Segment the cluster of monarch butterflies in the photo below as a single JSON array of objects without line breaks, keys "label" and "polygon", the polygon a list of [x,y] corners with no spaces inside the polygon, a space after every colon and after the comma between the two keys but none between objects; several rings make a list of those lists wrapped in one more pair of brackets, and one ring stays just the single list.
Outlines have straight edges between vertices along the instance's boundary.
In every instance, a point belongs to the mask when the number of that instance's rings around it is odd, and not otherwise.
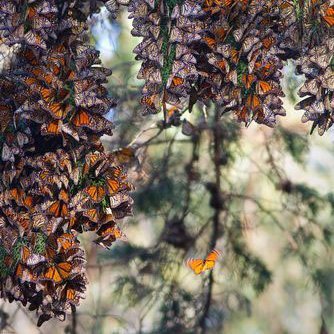
[{"label": "cluster of monarch butterflies", "polygon": [[233,112],[237,119],[247,125],[254,121],[271,127],[275,125],[277,115],[286,115],[280,97],[284,97],[280,83],[284,61],[291,59],[296,60],[297,73],[306,75],[306,82],[299,92],[301,97],[308,96],[297,107],[305,110],[302,122],[311,121],[321,135],[332,125],[334,117],[334,64],[333,49],[334,27],[334,0],[140,0],[120,1],[114,0],[112,8],[113,14],[119,5],[128,2],[129,17],[133,19],[132,35],[144,37],[142,41],[134,50],[137,59],[142,60],[142,66],[137,78],[145,80],[142,95],[143,114],[156,113],[162,110],[166,121],[172,124],[186,110],[191,111],[196,100],[205,103],[212,101],[222,106],[222,113]]},{"label": "cluster of monarch butterflies", "polygon": [[[78,0],[63,1],[57,0],[0,0],[0,45],[16,50],[9,63],[0,74],[0,174],[0,292],[2,297],[10,301],[16,300],[39,314],[38,326],[53,316],[64,320],[66,314],[75,310],[84,294],[87,281],[85,274],[85,256],[78,240],[78,235],[86,231],[96,231],[96,243],[107,248],[117,239],[124,239],[125,235],[118,226],[117,221],[131,214],[132,200],[128,192],[133,188],[127,181],[126,173],[116,154],[105,152],[100,139],[102,135],[111,135],[112,125],[105,116],[115,104],[104,86],[111,71],[100,66],[99,53],[87,43],[87,16],[98,8],[98,1]],[[107,1],[108,7],[112,6],[112,1]]]},{"label": "cluster of monarch butterflies", "polygon": [[[283,94],[280,84],[283,62],[290,58],[296,60],[297,73],[305,75],[306,81],[298,93],[304,98],[297,107],[306,110],[302,121],[311,121],[321,134],[333,124],[334,110],[334,0],[67,0],[0,0],[0,44],[10,49],[11,60],[1,65],[0,84],[0,174],[0,294],[10,301],[16,300],[40,314],[39,325],[53,316],[64,319],[66,313],[74,311],[84,294],[86,283],[84,253],[78,241],[78,234],[87,231],[96,231],[96,243],[108,248],[115,240],[126,238],[116,222],[131,213],[132,200],[128,193],[132,189],[117,154],[105,153],[100,138],[112,134],[112,124],[104,117],[115,104],[104,86],[111,71],[101,66],[98,52],[87,43],[87,19],[103,2],[114,18],[120,5],[126,5],[133,21],[133,35],[143,37],[142,42],[133,50],[142,64],[138,77],[145,80],[142,99],[145,114],[164,111],[165,121],[173,123],[185,109],[191,110],[194,103],[213,101],[221,105],[223,112],[233,111],[239,121],[247,125],[254,121],[271,126],[275,124],[277,115],[285,115],[280,98]],[[196,274],[212,268],[218,255],[214,250],[206,260],[192,259],[187,264]]]}]

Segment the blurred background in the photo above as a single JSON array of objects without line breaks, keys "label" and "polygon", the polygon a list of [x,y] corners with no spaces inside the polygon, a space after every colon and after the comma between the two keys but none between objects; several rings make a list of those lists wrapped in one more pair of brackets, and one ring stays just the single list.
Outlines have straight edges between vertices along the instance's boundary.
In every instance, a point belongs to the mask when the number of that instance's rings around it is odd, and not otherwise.
[{"label": "blurred background", "polygon": [[[301,124],[302,112],[294,110],[293,106],[298,100],[297,91],[304,77],[295,77],[293,63],[285,64],[283,84],[286,96],[284,102],[289,115],[279,120],[278,128],[272,129],[252,123],[247,129],[240,127],[230,114],[219,119],[220,109],[213,106],[196,105],[191,113],[185,113],[180,121],[180,126],[164,129],[161,122],[162,115],[142,117],[139,106],[141,81],[135,78],[141,64],[134,60],[133,49],[140,40],[131,36],[131,22],[123,12],[116,21],[111,21],[103,11],[92,18],[92,41],[100,51],[103,65],[114,69],[108,85],[111,95],[117,98],[118,106],[108,114],[115,124],[114,136],[104,139],[105,148],[112,151],[119,150],[119,160],[128,166],[131,181],[136,186],[134,216],[126,221],[122,227],[129,242],[118,241],[107,251],[92,243],[89,234],[80,239],[86,252],[89,283],[86,298],[75,315],[62,323],[53,319],[38,329],[34,315],[15,304],[0,301],[0,333],[106,333],[111,334],[162,333],[297,334],[334,333],[333,301],[334,297],[334,249],[333,245],[334,177],[332,170],[334,166],[334,132],[329,131],[321,138],[316,133],[310,135],[311,124]],[[183,264],[188,257],[204,257],[214,246],[222,251],[222,256],[213,271],[197,276]]]}]

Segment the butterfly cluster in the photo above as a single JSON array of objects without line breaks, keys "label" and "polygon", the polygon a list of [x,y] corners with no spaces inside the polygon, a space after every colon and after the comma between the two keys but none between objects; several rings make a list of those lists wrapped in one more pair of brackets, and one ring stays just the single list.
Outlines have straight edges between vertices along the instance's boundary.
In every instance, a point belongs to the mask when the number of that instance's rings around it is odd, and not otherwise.
[{"label": "butterfly cluster", "polygon": [[87,15],[98,8],[95,1],[16,0],[12,1],[0,1],[0,38],[2,45],[15,49],[12,59],[0,75],[0,113],[2,121],[0,127],[1,178],[0,184],[0,292],[2,297],[11,301],[15,300],[40,314],[38,325],[53,317],[64,320],[66,314],[75,310],[85,292],[87,281],[85,273],[85,255],[77,236],[86,231],[96,232],[96,243],[108,249],[115,240],[126,237],[117,224],[118,220],[131,214],[132,200],[128,192],[133,188],[128,182],[124,167],[118,162],[117,154],[104,152],[100,136],[112,134],[112,124],[105,116],[115,104],[104,86],[111,71],[100,65],[99,52],[87,43]]},{"label": "butterfly cluster", "polygon": [[332,41],[334,22],[334,4],[333,0],[213,0],[134,0],[129,3],[128,10],[133,21],[132,35],[144,37],[142,41],[134,50],[137,59],[142,60],[142,66],[137,78],[145,80],[142,99],[143,113],[156,113],[163,110],[166,121],[173,122],[173,116],[187,109],[191,110],[193,104],[198,101],[205,103],[212,101],[222,106],[222,112],[233,112],[237,119],[247,125],[254,121],[271,127],[275,125],[277,116],[286,115],[280,97],[284,97],[280,83],[284,61],[291,59],[297,60],[297,73],[306,75],[306,82],[300,92],[300,97],[309,96],[297,107],[305,109],[304,121],[314,121],[314,127],[318,126],[320,135],[333,124],[333,62]]}]

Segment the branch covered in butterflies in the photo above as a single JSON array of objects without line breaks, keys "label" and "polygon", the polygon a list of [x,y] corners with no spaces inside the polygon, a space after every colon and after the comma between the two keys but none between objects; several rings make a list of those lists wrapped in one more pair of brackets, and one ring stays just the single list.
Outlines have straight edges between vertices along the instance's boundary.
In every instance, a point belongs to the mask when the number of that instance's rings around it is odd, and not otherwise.
[{"label": "branch covered in butterflies", "polygon": [[[217,105],[212,125],[194,126],[187,119],[182,120],[182,132],[190,137],[193,150],[181,218],[168,206],[164,242],[186,250],[194,239],[185,228],[184,221],[192,208],[191,196],[194,164],[196,160],[201,131],[209,130],[213,133],[215,178],[213,183],[206,183],[214,213],[211,243],[213,247],[219,235],[220,214],[224,207],[220,171],[222,160],[220,116],[231,111],[239,121],[248,125],[253,121],[273,127],[277,117],[285,115],[281,98],[283,94],[280,82],[284,60],[295,59],[298,74],[305,74],[306,81],[298,93],[303,99],[296,107],[305,110],[302,122],[311,121],[321,135],[333,124],[334,104],[334,36],[334,0],[291,1],[287,0],[202,0],[103,0],[18,0],[10,1],[0,0],[0,41],[11,56],[2,66],[0,77],[1,150],[0,215],[0,290],[2,298],[18,301],[40,315],[38,325],[53,317],[65,320],[65,314],[75,311],[86,290],[85,255],[77,236],[86,231],[96,232],[96,244],[109,248],[115,240],[126,238],[115,221],[132,214],[133,199],[128,194],[133,188],[122,164],[134,158],[136,151],[151,146],[171,125],[180,125],[184,111],[193,111],[196,103],[208,106],[210,101]],[[164,120],[158,124],[158,132],[151,138],[141,143],[135,138],[130,146],[111,153],[106,153],[100,138],[104,135],[112,135],[113,124],[105,118],[115,103],[104,86],[112,71],[100,65],[99,52],[88,44],[88,17],[99,10],[103,3],[115,18],[120,5],[126,5],[133,21],[132,35],[144,38],[134,51],[142,65],[137,78],[144,80],[141,102],[144,114],[164,113]],[[174,145],[178,140],[174,137],[169,143],[162,170],[153,173],[149,186],[167,174]],[[300,186],[294,186],[294,195],[307,191]],[[314,209],[314,197],[309,193],[307,198]],[[176,233],[182,242],[174,242]],[[206,120],[206,108],[202,108]]]},{"label": "branch covered in butterflies", "polygon": [[281,86],[282,70],[284,62],[289,59],[294,60],[297,66],[297,73],[306,75],[306,81],[299,91],[300,97],[306,97],[295,108],[305,110],[302,122],[311,121],[321,136],[333,124],[334,100],[334,56],[334,0],[307,0],[303,1],[285,0],[178,0],[174,1],[130,0],[127,8],[133,21],[132,35],[143,37],[142,41],[134,50],[137,59],[143,62],[137,78],[145,80],[142,95],[143,114],[155,114],[162,110],[165,122],[177,125],[184,110],[191,110],[197,100],[206,104],[211,101],[222,106],[221,115],[231,111],[238,121],[249,125],[252,121],[272,127],[276,124],[276,117],[286,115],[281,99],[284,95]]},{"label": "branch covered in butterflies", "polygon": [[113,153],[106,153],[100,139],[104,135],[112,135],[112,123],[104,117],[115,104],[103,85],[111,73],[109,69],[100,66],[99,52],[88,44],[88,16],[98,10],[98,1],[16,0],[12,1],[0,1],[0,37],[3,48],[15,48],[14,54],[0,75],[0,110],[2,119],[0,141],[1,156],[0,173],[0,292],[2,297],[10,301],[18,301],[39,315],[38,325],[53,317],[64,320],[67,313],[74,312],[85,292],[87,281],[85,270],[85,255],[77,236],[86,231],[96,232],[96,243],[108,249],[116,239],[125,237],[115,221],[132,214],[132,200],[128,193],[132,188],[124,168]]}]

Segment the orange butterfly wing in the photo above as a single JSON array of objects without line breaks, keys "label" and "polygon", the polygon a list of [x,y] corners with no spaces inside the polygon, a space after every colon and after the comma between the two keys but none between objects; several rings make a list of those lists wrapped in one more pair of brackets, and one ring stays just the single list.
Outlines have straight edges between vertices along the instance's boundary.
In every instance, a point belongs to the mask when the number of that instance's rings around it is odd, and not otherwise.
[{"label": "orange butterfly wing", "polygon": [[60,128],[58,119],[47,124],[43,124],[41,128],[42,134],[47,135],[59,135],[60,133]]},{"label": "orange butterfly wing", "polygon": [[59,199],[63,201],[64,203],[68,203],[69,201],[69,196],[68,192],[63,189],[62,188],[59,194]]},{"label": "orange butterfly wing", "polygon": [[329,8],[328,8],[326,12],[325,11],[325,16],[323,18],[330,27],[334,26],[334,6],[333,6]]},{"label": "orange butterfly wing", "polygon": [[30,250],[27,246],[23,246],[21,250],[21,259],[23,263],[26,263],[28,258],[31,254]]},{"label": "orange butterfly wing", "polygon": [[72,120],[73,125],[77,127],[85,126],[89,125],[91,121],[91,117],[90,116],[86,111],[82,110],[81,110],[77,113],[76,113]]},{"label": "orange butterfly wing", "polygon": [[64,233],[64,234],[57,238],[57,242],[59,247],[64,249],[65,251],[71,248],[75,245],[74,237],[73,235],[68,233]]},{"label": "orange butterfly wing", "polygon": [[204,260],[200,259],[195,259],[191,258],[187,260],[186,265],[192,270],[193,270],[196,275],[197,275],[203,272],[204,264],[205,264]]},{"label": "orange butterfly wing", "polygon": [[68,262],[63,262],[56,264],[53,266],[48,268],[44,275],[45,278],[52,281],[57,284],[67,279],[70,275],[72,267],[70,263]]},{"label": "orange butterfly wing", "polygon": [[88,218],[93,222],[97,223],[99,221],[100,215],[99,211],[95,208],[91,208],[91,209],[86,210],[88,211],[83,212],[83,216],[84,216]]},{"label": "orange butterfly wing", "polygon": [[101,202],[103,198],[104,198],[106,194],[105,189],[101,186],[89,186],[85,188],[85,190],[88,196],[95,202]]},{"label": "orange butterfly wing", "polygon": [[64,217],[68,215],[68,208],[66,204],[64,202],[60,201],[56,201],[52,203],[48,209],[48,213],[54,216],[55,217]]},{"label": "orange butterfly wing", "polygon": [[184,79],[180,77],[176,76],[174,76],[172,80],[172,85],[176,87],[182,85],[184,83]]},{"label": "orange butterfly wing", "polygon": [[105,181],[107,182],[107,186],[108,194],[111,195],[116,193],[120,188],[120,182],[118,180],[109,178]]},{"label": "orange butterfly wing", "polygon": [[215,44],[217,44],[215,39],[210,37],[204,37],[203,39],[208,46],[212,49],[217,45]]},{"label": "orange butterfly wing", "polygon": [[255,112],[260,109],[261,109],[261,103],[259,97],[256,95],[249,95],[247,98],[246,103],[246,107],[250,110],[254,112]]},{"label": "orange butterfly wing", "polygon": [[270,83],[265,81],[259,80],[257,83],[257,90],[258,94],[265,94],[271,91],[272,91],[273,88],[271,84]]},{"label": "orange butterfly wing", "polygon": [[47,103],[51,102],[55,95],[55,91],[52,89],[50,89],[42,87],[40,89],[40,93],[42,97]]},{"label": "orange butterfly wing", "polygon": [[249,89],[256,80],[256,77],[252,74],[243,74],[242,79],[243,84],[245,85],[246,89]]},{"label": "orange butterfly wing", "polygon": [[221,253],[218,250],[214,249],[208,254],[208,255],[206,259],[205,260],[205,268],[206,270],[211,269],[214,267],[217,260]]}]

